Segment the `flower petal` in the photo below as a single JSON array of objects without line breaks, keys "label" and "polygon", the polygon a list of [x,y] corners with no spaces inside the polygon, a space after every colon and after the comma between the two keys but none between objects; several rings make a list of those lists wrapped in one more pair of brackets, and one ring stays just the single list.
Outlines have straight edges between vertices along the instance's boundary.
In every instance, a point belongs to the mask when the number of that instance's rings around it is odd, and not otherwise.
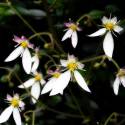
[{"label": "flower petal", "polygon": [[27,74],[30,74],[31,70],[31,63],[32,65],[31,55],[28,49],[29,48],[25,48],[22,58],[22,62],[23,66],[24,69]]},{"label": "flower petal", "polygon": [[125,76],[121,76],[120,79],[121,82],[124,87],[125,87]]},{"label": "flower petal", "polygon": [[114,49],[114,42],[111,32],[108,32],[105,37],[103,43],[103,47],[105,54],[106,55],[111,58],[112,58],[113,51]]},{"label": "flower petal", "polygon": [[64,35],[61,41],[63,41],[67,39],[68,38],[70,38],[73,32],[73,30],[69,29]]},{"label": "flower petal", "polygon": [[87,36],[91,37],[94,37],[102,35],[104,35],[106,31],[106,28],[102,28],[97,31]]},{"label": "flower petal", "polygon": [[117,25],[114,27],[114,31],[118,33],[120,33],[123,29],[123,28]]},{"label": "flower petal", "polygon": [[57,79],[53,78],[49,80],[45,85],[42,90],[41,94],[44,94],[52,90],[53,87],[54,89],[54,85],[56,81],[56,80]]},{"label": "flower petal", "polygon": [[54,85],[50,94],[50,96],[52,96],[58,94],[58,93],[63,94],[64,89],[66,88],[70,80],[71,76],[71,72],[69,70],[61,74],[59,78],[57,79],[55,84]]},{"label": "flower petal", "polygon": [[119,77],[116,77],[116,78],[113,84],[113,88],[115,95],[118,95],[119,85],[120,85],[120,81]]},{"label": "flower petal", "polygon": [[10,106],[4,110],[0,116],[0,123],[6,122],[9,118],[12,113],[13,109],[13,108],[14,107]]},{"label": "flower petal", "polygon": [[33,77],[32,79],[30,79],[23,83],[24,84],[17,86],[20,88],[28,88],[34,84],[35,80]]},{"label": "flower petal", "polygon": [[[36,101],[37,101],[40,95],[40,85],[39,82],[37,82],[32,86],[32,88],[31,88],[31,94],[34,98],[32,98],[32,101],[33,103],[36,103]],[[35,98],[35,99],[34,99]]]},{"label": "flower petal", "polygon": [[117,17],[114,17],[111,19],[111,23],[116,24],[117,22]]},{"label": "flower petal", "polygon": [[17,125],[21,125],[21,118],[18,108],[14,108],[13,113],[13,117],[16,124]]},{"label": "flower petal", "polygon": [[90,92],[91,92],[87,85],[87,84],[82,76],[78,71],[74,71],[74,76],[76,80],[82,89],[83,88],[85,91]]},{"label": "flower petal", "polygon": [[46,81],[42,79],[43,80],[40,80],[41,85],[43,85],[47,82]]},{"label": "flower petal", "polygon": [[67,67],[67,62],[69,61],[65,60],[62,60],[61,58],[60,62],[62,66]]},{"label": "flower petal", "polygon": [[102,19],[102,23],[105,24],[107,23],[109,19],[108,18],[104,16]]},{"label": "flower petal", "polygon": [[75,30],[72,34],[71,39],[73,47],[76,48],[77,42],[78,44],[78,39],[77,32]]},{"label": "flower petal", "polygon": [[5,62],[13,61],[15,59],[22,53],[24,49],[22,49],[24,48],[20,46],[16,48],[5,60]]},{"label": "flower petal", "polygon": [[33,63],[32,67],[31,72],[36,72],[37,69],[39,65],[39,59],[37,55],[32,58]]}]

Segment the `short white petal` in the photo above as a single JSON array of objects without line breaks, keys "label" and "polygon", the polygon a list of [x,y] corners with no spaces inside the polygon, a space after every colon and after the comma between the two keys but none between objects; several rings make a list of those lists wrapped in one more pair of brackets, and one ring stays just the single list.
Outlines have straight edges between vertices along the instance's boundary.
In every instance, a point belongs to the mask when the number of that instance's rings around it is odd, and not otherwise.
[{"label": "short white petal", "polygon": [[119,85],[120,85],[120,81],[119,77],[116,77],[116,78],[113,84],[113,88],[115,95],[118,95]]},{"label": "short white petal", "polygon": [[116,25],[114,28],[114,31],[118,33],[121,33],[119,32],[123,31],[123,28],[119,26]]},{"label": "short white petal", "polygon": [[25,48],[22,58],[22,62],[23,66],[24,69],[27,74],[30,74],[31,70],[31,63],[32,65],[31,55],[28,49],[29,48]]},{"label": "short white petal", "polygon": [[114,42],[111,32],[108,32],[105,37],[103,43],[103,47],[105,54],[106,55],[111,58],[112,58],[114,47]]},{"label": "short white petal", "polygon": [[82,76],[78,71],[74,71],[74,76],[76,80],[82,89],[83,88],[85,91],[90,92],[91,92],[87,85],[87,84]]},{"label": "short white petal", "polygon": [[[32,98],[32,101],[33,103],[36,103],[36,101],[37,101],[40,95],[40,85],[39,82],[37,82],[32,86],[32,88],[31,88],[31,94],[34,98]],[[35,99],[34,99],[35,98]]]},{"label": "short white petal", "polygon": [[33,63],[32,67],[31,72],[35,72],[37,69],[39,65],[39,59],[37,55],[32,58]]},{"label": "short white petal", "polygon": [[56,81],[56,80],[57,79],[53,78],[49,80],[45,85],[42,90],[41,94],[44,94],[52,90],[53,87],[54,89],[54,85]]},{"label": "short white petal", "polygon": [[73,47],[76,48],[78,42],[78,38],[77,33],[75,30],[72,34],[71,39]]},{"label": "short white petal", "polygon": [[40,80],[41,85],[43,86],[46,82],[46,81],[42,79],[43,80]]},{"label": "short white petal", "polygon": [[13,109],[13,108],[14,107],[10,106],[4,110],[0,116],[0,123],[3,123],[7,121],[12,113]]},{"label": "short white petal", "polygon": [[125,76],[121,76],[123,77],[120,77],[120,80],[123,86],[125,87]]},{"label": "short white petal", "polygon": [[108,18],[104,16],[102,19],[102,23],[104,24],[108,22]]},{"label": "short white petal", "polygon": [[55,95],[59,93],[62,94],[64,90],[67,86],[70,80],[71,76],[71,75],[70,71],[65,71],[67,72],[62,73],[58,79],[56,80],[56,84],[54,84],[54,87],[53,87],[51,92],[50,95],[51,96]]},{"label": "short white petal", "polygon": [[112,23],[115,24],[117,23],[117,18],[115,17],[114,16],[111,20]]},{"label": "short white petal", "polygon": [[18,108],[14,108],[13,113],[13,117],[16,124],[17,125],[22,125],[21,120],[20,112],[19,112]]},{"label": "short white petal", "polygon": [[67,62],[69,61],[66,60],[60,60],[61,65],[65,67],[67,66]]},{"label": "short white petal", "polygon": [[67,31],[66,32],[63,37],[61,41],[63,41],[67,39],[68,38],[70,38],[73,32],[74,31],[70,29]]},{"label": "short white petal", "polygon": [[17,86],[20,88],[28,88],[34,84],[35,83],[35,79],[33,78],[31,79],[30,79],[25,82],[21,85]]},{"label": "short white petal", "polygon": [[100,29],[97,31],[87,36],[91,37],[95,37],[97,36],[104,35],[106,32],[106,28],[101,28],[103,29]]},{"label": "short white petal", "polygon": [[5,62],[13,61],[15,59],[22,53],[24,49],[22,49],[24,48],[20,46],[16,48],[5,60]]}]

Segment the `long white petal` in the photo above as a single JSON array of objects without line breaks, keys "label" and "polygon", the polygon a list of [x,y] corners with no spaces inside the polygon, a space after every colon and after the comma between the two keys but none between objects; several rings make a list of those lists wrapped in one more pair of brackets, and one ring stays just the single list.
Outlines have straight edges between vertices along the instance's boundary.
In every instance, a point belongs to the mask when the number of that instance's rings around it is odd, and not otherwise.
[{"label": "long white petal", "polygon": [[124,29],[121,27],[116,25],[114,28],[114,31],[118,33],[119,33]]},{"label": "long white petal", "polygon": [[24,49],[22,49],[24,48],[20,46],[16,48],[5,60],[5,62],[13,61],[15,59],[22,53]]},{"label": "long white petal", "polygon": [[87,85],[87,84],[82,76],[78,71],[74,71],[74,76],[76,80],[82,89],[83,88],[85,91],[90,92],[91,92]]},{"label": "long white petal", "polygon": [[67,39],[68,38],[70,38],[73,32],[73,30],[69,29],[64,35],[61,41],[63,41]]},{"label": "long white petal", "polygon": [[0,116],[0,123],[3,123],[7,121],[12,113],[13,109],[13,108],[14,107],[10,106],[4,110]]},{"label": "long white petal", "polygon": [[73,47],[76,48],[78,42],[78,38],[77,33],[75,30],[72,34],[71,39]]},{"label": "long white petal", "polygon": [[14,108],[13,113],[13,117],[16,124],[17,125],[21,125],[22,123],[21,122],[21,118],[20,113],[18,109],[19,108]]},{"label": "long white petal", "polygon": [[[31,94],[34,98],[32,98],[32,101],[33,103],[36,103],[36,101],[37,101],[40,95],[40,85],[39,82],[37,82],[32,86],[32,88],[31,88]],[[35,98],[35,99],[34,99]]]},{"label": "long white petal", "polygon": [[56,84],[54,84],[54,87],[53,87],[51,92],[50,95],[51,96],[58,94],[58,93],[63,94],[64,89],[66,88],[70,80],[71,76],[71,75],[70,71],[65,71],[67,72],[62,73],[58,79],[56,80]]},{"label": "long white petal", "polygon": [[104,35],[106,31],[106,28],[101,28],[103,29],[100,29],[97,31],[87,36],[91,37],[94,37],[102,35]]},{"label": "long white petal", "polygon": [[112,58],[114,47],[114,42],[111,32],[108,32],[105,37],[103,43],[103,47],[105,54],[106,55],[111,58]]},{"label": "long white petal", "polygon": [[45,85],[42,90],[41,94],[44,94],[52,90],[53,87],[54,89],[54,85],[56,81],[56,80],[57,79],[53,78],[49,80]]},{"label": "long white petal", "polygon": [[39,60],[38,56],[34,56],[32,59],[33,63],[32,67],[31,72],[36,72],[37,69],[39,65]]},{"label": "long white petal", "polygon": [[23,83],[24,84],[17,86],[20,88],[28,88],[34,84],[35,80],[33,77],[32,79],[30,79]]},{"label": "long white petal", "polygon": [[120,85],[120,81],[119,77],[116,77],[116,78],[113,84],[113,88],[115,95],[118,95],[119,85]]},{"label": "long white petal", "polygon": [[120,79],[121,82],[124,87],[125,87],[125,76],[121,76]]},{"label": "long white petal", "polygon": [[31,70],[31,63],[32,65],[31,55],[28,49],[29,48],[25,48],[22,58],[22,62],[23,66],[24,69],[27,74],[30,74]]}]

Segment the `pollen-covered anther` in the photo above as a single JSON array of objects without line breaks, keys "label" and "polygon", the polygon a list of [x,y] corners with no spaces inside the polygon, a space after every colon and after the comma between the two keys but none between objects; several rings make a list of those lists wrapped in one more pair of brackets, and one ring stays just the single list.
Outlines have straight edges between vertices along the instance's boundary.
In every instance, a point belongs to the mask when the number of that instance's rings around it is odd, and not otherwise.
[{"label": "pollen-covered anther", "polygon": [[113,30],[115,25],[113,23],[109,22],[110,23],[107,23],[103,26],[108,30]]},{"label": "pollen-covered anther", "polygon": [[58,72],[54,73],[53,76],[54,78],[58,78],[61,74]]},{"label": "pollen-covered anther", "polygon": [[71,71],[73,71],[77,69],[78,68],[78,64],[75,62],[70,62],[69,64],[68,62],[67,68]]},{"label": "pollen-covered anther", "polygon": [[13,98],[11,101],[11,105],[14,107],[19,107],[19,104],[20,100],[16,98]]},{"label": "pollen-covered anther", "polygon": [[69,28],[73,30],[74,31],[76,31],[78,27],[76,24],[71,24]]},{"label": "pollen-covered anther", "polygon": [[22,41],[21,44],[22,47],[24,48],[28,47],[28,43],[26,41]]},{"label": "pollen-covered anther", "polygon": [[36,76],[35,74],[35,79],[36,81],[40,81],[42,78],[41,74],[37,74]]}]

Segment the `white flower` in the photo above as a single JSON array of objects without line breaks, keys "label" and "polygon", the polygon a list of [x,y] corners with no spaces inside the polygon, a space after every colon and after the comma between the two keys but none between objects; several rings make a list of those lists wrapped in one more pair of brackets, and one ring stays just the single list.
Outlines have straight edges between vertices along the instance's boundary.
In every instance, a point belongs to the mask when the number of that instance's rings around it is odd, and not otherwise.
[{"label": "white flower", "polygon": [[120,83],[121,84],[125,87],[125,69],[120,69],[118,73],[117,74],[116,78],[113,84],[113,88],[115,95],[118,95],[119,87]]},{"label": "white flower", "polygon": [[8,107],[1,113],[0,118],[0,123],[4,123],[5,122],[9,119],[11,114],[13,114],[14,122],[15,120],[16,125],[22,125],[21,120],[20,111],[24,109],[24,105],[26,105],[20,100],[22,99],[20,99],[18,94],[15,94],[14,97],[12,97],[9,95],[7,95],[7,100],[10,105],[9,107]]},{"label": "white flower", "polygon": [[45,84],[45,82],[41,73],[35,72],[33,74],[33,77],[25,82],[21,85],[17,86],[20,88],[27,88],[31,87],[31,88],[32,102],[35,103],[36,103],[36,102],[38,99],[40,95],[40,90],[41,92],[40,87],[40,83],[41,85]]},{"label": "white flower", "polygon": [[63,41],[67,39],[67,38],[71,38],[72,44],[74,48],[77,46],[78,40],[77,31],[81,31],[80,27],[77,26],[79,25],[72,22],[68,22],[70,23],[65,23],[66,28],[67,26],[66,32],[63,37],[62,40]]},{"label": "white flower", "polygon": [[115,36],[115,32],[119,33],[124,29],[118,25],[118,22],[116,17],[110,18],[108,20],[108,18],[104,16],[102,19],[102,24],[103,28],[100,29],[94,33],[93,32],[90,36],[89,34],[89,37],[93,37],[100,36],[105,34],[105,37],[103,43],[103,47],[105,54],[106,55],[111,58],[112,58],[114,47],[114,42],[112,34],[112,32]]},{"label": "white flower", "polygon": [[38,67],[40,62],[39,59],[39,48],[35,48],[35,53],[33,57],[32,58],[32,65],[31,70],[32,74],[34,71],[35,73]]},{"label": "white flower", "polygon": [[[72,55],[70,56],[69,54],[68,59],[69,60],[61,60],[61,64],[64,68],[65,66],[65,72],[61,73],[58,72],[55,74],[53,74],[53,76],[44,87],[42,91],[42,94],[47,93],[45,92],[51,91],[50,95],[54,95],[59,94],[57,93],[63,94],[64,89],[66,88],[71,78],[72,79],[74,76],[77,82],[78,82],[79,86],[83,88],[85,91],[90,92],[90,90],[87,85],[84,79],[80,73],[79,73],[78,69],[82,69],[84,66],[84,65],[77,61],[75,57]],[[57,75],[58,77],[55,77],[57,73],[58,73],[58,75]]]},{"label": "white flower", "polygon": [[13,41],[16,41],[14,42],[19,43],[15,46],[16,48],[5,60],[5,62],[13,61],[15,59],[20,56],[22,57],[22,64],[24,69],[27,74],[29,74],[31,72],[31,68],[32,62],[31,55],[28,48],[33,48],[33,45],[31,44],[29,44],[28,39],[27,39],[23,36],[20,38],[16,36],[15,35]]}]

